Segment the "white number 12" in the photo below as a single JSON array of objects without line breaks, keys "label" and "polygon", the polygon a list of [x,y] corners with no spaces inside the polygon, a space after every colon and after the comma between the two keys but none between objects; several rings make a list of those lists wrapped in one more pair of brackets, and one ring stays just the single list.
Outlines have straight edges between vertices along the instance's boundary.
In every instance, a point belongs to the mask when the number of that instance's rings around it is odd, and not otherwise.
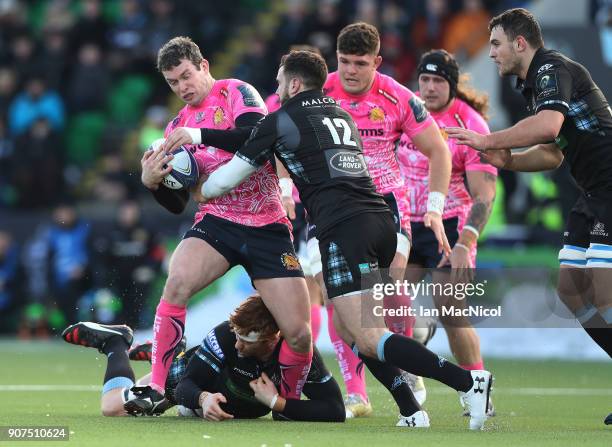
[{"label": "white number 12", "polygon": [[[327,126],[331,133],[334,144],[338,145],[343,144],[349,146],[357,146],[357,142],[351,139],[351,130],[349,125],[345,119],[339,118],[334,118],[333,122],[328,116],[322,120],[323,124]],[[341,143],[339,135],[335,127],[344,129],[342,143]]]}]

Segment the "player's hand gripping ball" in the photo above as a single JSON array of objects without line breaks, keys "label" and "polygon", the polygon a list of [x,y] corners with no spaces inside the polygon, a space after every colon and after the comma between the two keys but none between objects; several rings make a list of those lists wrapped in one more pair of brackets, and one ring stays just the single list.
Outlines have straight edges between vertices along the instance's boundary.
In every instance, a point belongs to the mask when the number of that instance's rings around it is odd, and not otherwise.
[{"label": "player's hand gripping ball", "polygon": [[[199,178],[199,171],[196,159],[192,153],[185,146],[181,146],[173,151],[174,158],[169,163],[172,167],[172,171],[164,177],[162,184],[170,189],[177,190],[184,189],[188,189],[197,183]],[[164,143],[165,139],[158,139],[153,142],[148,150],[154,150]]]}]

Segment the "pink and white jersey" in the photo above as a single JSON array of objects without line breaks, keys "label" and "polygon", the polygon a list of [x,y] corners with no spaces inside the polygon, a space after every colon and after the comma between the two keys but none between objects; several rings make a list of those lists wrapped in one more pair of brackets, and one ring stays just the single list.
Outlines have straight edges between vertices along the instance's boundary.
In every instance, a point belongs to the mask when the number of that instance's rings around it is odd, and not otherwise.
[{"label": "pink and white jersey", "polygon": [[434,123],[420,99],[411,91],[390,77],[377,72],[371,89],[365,94],[358,96],[350,95],[344,91],[338,73],[330,73],[323,90],[325,94],[335,99],[353,118],[359,131],[363,145],[363,152],[370,174],[379,193],[384,194],[404,188],[404,182],[401,175],[396,154],[397,143],[402,135],[415,136]]},{"label": "pink and white jersey", "polygon": [[[197,224],[207,213],[243,225],[258,227],[278,222],[290,225],[280,199],[280,191],[276,174],[272,165],[269,162],[229,193],[200,205],[195,217]],[[267,113],[263,100],[257,91],[247,83],[234,79],[216,80],[208,96],[197,106],[186,105],[172,122],[167,125],[165,137],[176,127],[187,127],[221,129],[230,129],[235,127],[235,121],[238,116],[248,112]],[[200,175],[209,175],[219,167],[225,164],[233,157],[232,153],[206,145],[190,146],[198,163]]]},{"label": "pink and white jersey", "polygon": [[[450,150],[452,159],[452,169],[448,195],[446,200],[443,218],[459,217],[460,232],[472,206],[472,199],[465,185],[465,173],[469,171],[483,171],[497,176],[497,169],[491,165],[481,162],[477,151],[465,145],[458,145],[454,139],[448,139],[444,128],[457,126],[473,130],[483,134],[489,134],[489,129],[483,117],[466,103],[456,97],[449,109],[440,113],[431,112],[431,116],[435,119]],[[398,156],[402,174],[410,195],[411,213],[411,221],[423,221],[427,208],[429,168],[428,158],[417,150],[408,135],[402,135]]]}]

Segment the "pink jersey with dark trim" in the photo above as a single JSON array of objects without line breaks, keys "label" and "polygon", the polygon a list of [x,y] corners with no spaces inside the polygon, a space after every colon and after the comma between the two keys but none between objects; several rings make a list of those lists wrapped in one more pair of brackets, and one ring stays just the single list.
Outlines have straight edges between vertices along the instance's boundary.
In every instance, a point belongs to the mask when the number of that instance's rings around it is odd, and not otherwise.
[{"label": "pink jersey with dark trim", "polygon": [[344,91],[338,73],[330,73],[324,88],[324,93],[333,98],[352,116],[358,128],[363,144],[363,151],[369,172],[379,193],[384,194],[404,187],[404,182],[401,175],[396,154],[396,147],[402,133],[414,137],[434,122],[425,109],[421,100],[411,91],[390,77],[377,72],[372,86],[368,92],[359,96],[350,95]]},{"label": "pink jersey with dark trim", "polygon": [[[195,217],[197,224],[207,213],[243,225],[258,227],[277,222],[289,224],[281,202],[277,176],[272,165],[269,162],[229,193],[200,205]],[[167,125],[165,137],[176,127],[187,127],[221,129],[230,129],[235,127],[235,121],[238,116],[248,112],[267,113],[263,100],[257,91],[247,83],[234,79],[216,80],[210,92],[198,107],[186,105],[172,122]],[[233,157],[232,153],[210,146],[198,145],[189,147],[193,151],[198,164],[200,175],[209,175],[219,167],[225,164]]]},{"label": "pink jersey with dark trim", "polygon": [[[454,139],[449,139],[444,131],[444,127],[461,127],[473,130],[482,134],[489,134],[489,128],[482,116],[466,103],[457,97],[446,111],[439,113],[430,112],[432,117],[438,124],[450,150],[452,159],[452,169],[448,195],[446,200],[443,218],[459,217],[461,231],[472,205],[472,199],[465,185],[464,179],[466,171],[483,171],[497,176],[497,169],[491,165],[481,162],[477,151],[465,145],[458,145]],[[428,158],[417,150],[408,135],[402,135],[398,156],[401,172],[410,194],[411,220],[416,221],[423,221],[427,208],[429,168]]]}]

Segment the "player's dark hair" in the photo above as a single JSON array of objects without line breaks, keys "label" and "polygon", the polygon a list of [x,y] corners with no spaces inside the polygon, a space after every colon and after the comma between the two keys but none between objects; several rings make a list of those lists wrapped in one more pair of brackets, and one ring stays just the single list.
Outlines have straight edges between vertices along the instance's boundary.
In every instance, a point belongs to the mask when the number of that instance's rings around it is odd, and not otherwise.
[{"label": "player's dark hair", "polygon": [[319,54],[309,51],[292,51],[282,57],[280,66],[284,68],[284,75],[289,78],[294,77],[299,77],[302,81],[306,89],[322,89],[327,78],[328,70],[324,59]]},{"label": "player's dark hair", "polygon": [[265,305],[261,296],[257,294],[253,294],[240,304],[232,313],[229,318],[229,322],[232,330],[236,331],[242,335],[247,335],[252,331],[260,333],[261,338],[270,338],[279,332],[279,327],[268,309]]},{"label": "player's dark hair", "polygon": [[342,54],[363,56],[367,54],[378,55],[380,48],[380,36],[376,27],[370,24],[363,22],[358,22],[346,26],[341,30],[337,39],[337,51]]},{"label": "player's dark hair", "polygon": [[479,91],[469,84],[470,76],[467,74],[460,74],[459,83],[457,88],[456,97],[465,102],[478,112],[485,120],[489,119],[488,113],[489,105],[489,98],[487,93]]},{"label": "player's dark hair", "polygon": [[544,46],[541,28],[538,22],[532,13],[523,8],[514,8],[506,11],[492,18],[489,24],[489,31],[500,25],[510,41],[514,40],[519,36],[523,36],[530,46],[536,50]]},{"label": "player's dark hair", "polygon": [[321,55],[321,53],[320,49],[314,46],[306,44],[296,44],[290,46],[289,51],[308,51]]},{"label": "player's dark hair", "polygon": [[197,45],[188,37],[181,36],[177,37],[174,37],[163,45],[158,52],[157,59],[157,69],[161,72],[170,70],[179,65],[183,59],[190,60],[199,71],[203,58],[202,53]]}]

